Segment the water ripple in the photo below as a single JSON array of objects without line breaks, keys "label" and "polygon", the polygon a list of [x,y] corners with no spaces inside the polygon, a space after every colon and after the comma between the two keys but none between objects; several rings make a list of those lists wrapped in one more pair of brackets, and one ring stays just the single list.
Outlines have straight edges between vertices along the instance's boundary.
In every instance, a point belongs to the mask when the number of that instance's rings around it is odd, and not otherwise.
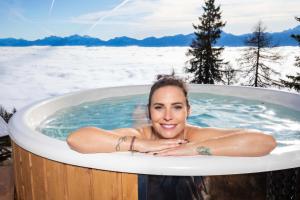
[{"label": "water ripple", "polygon": [[[190,94],[190,101],[192,112],[188,119],[189,123],[203,127],[240,128],[257,129],[273,135],[279,141],[279,146],[292,145],[290,144],[300,143],[300,112],[289,109],[285,107],[267,103],[239,98],[224,96],[205,94]],[[108,98],[95,102],[85,103],[81,105],[65,109],[58,112],[44,121],[37,130],[49,136],[64,140],[70,132],[84,126],[94,126],[106,129],[112,129],[124,127],[132,127],[136,120],[147,120],[146,113],[147,96],[143,95],[132,96],[119,98]],[[137,108],[139,112],[136,114]]]}]

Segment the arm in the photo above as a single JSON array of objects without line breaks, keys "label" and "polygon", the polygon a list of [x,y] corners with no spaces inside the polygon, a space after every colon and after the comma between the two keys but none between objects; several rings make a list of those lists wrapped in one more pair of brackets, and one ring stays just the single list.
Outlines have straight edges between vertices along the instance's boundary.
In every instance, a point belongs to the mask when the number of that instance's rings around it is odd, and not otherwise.
[{"label": "arm", "polygon": [[276,146],[276,141],[272,136],[264,134],[262,132],[251,130],[244,130],[234,129],[232,133],[227,129],[222,135],[222,130],[218,129],[217,133],[214,137],[210,137],[205,140],[192,140],[191,142],[174,149],[165,151],[157,152],[157,155],[205,155],[228,156],[243,156],[250,157],[259,156],[263,156],[270,153]]},{"label": "arm", "polygon": [[172,140],[151,140],[143,139],[140,131],[132,128],[126,128],[118,129],[111,131],[101,129],[94,127],[86,127],[77,130],[69,135],[67,139],[67,142],[71,149],[81,153],[104,153],[120,151],[129,151],[134,135],[136,138],[132,146],[132,150],[143,152],[147,152],[163,150],[176,147],[186,142],[181,140],[176,139]]},{"label": "arm", "polygon": [[276,146],[276,141],[272,136],[261,133],[262,132],[243,130],[245,131],[240,131],[233,134],[226,135],[222,136],[212,139],[201,142],[195,142],[196,152],[201,155],[206,154],[210,155],[225,156],[244,156],[248,157],[263,156],[270,153]]},{"label": "arm", "polygon": [[[70,134],[67,139],[67,142],[70,148],[81,153],[90,153],[105,152],[124,151],[129,150],[130,146],[131,138],[138,135],[138,132],[133,129],[124,129],[119,132],[115,131],[108,131],[94,127],[85,127],[77,130]],[[125,131],[128,131],[128,133],[124,134]]]},{"label": "arm", "polygon": [[189,135],[189,141],[202,141],[210,139],[219,138],[217,137],[227,136],[241,132],[245,132],[250,130],[240,129],[235,129],[231,128],[231,129],[220,128],[216,128],[212,127],[202,128],[195,126],[191,126],[189,125],[190,134]]}]

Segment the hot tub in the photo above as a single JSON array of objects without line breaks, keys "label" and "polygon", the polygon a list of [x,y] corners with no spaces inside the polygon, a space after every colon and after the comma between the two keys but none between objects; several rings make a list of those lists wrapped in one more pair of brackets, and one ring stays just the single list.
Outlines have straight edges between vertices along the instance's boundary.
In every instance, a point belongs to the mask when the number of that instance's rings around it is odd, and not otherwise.
[{"label": "hot tub", "polygon": [[[124,87],[102,88],[77,92],[41,101],[28,106],[17,112],[9,123],[10,135],[13,141],[13,153],[15,178],[17,195],[19,199],[93,199],[138,199],[138,174],[184,176],[200,176],[244,174],[300,167],[300,145],[298,144],[277,148],[269,155],[261,157],[233,157],[211,156],[167,157],[158,157],[135,153],[123,152],[119,153],[81,154],[71,150],[65,142],[44,135],[36,131],[36,127],[50,115],[61,109],[72,106],[109,97],[113,97],[142,94],[147,94],[150,90],[150,86],[128,86]],[[273,90],[247,87],[204,85],[189,85],[189,91],[193,93],[206,93],[239,97],[282,105],[300,112],[300,95],[292,93]]]}]

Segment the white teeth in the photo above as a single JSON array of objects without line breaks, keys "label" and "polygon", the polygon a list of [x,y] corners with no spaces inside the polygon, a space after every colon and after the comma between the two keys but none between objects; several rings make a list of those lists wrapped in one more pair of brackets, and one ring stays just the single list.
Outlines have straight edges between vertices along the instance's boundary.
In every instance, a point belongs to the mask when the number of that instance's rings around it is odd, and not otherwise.
[{"label": "white teeth", "polygon": [[171,125],[164,124],[162,125],[164,129],[165,128],[170,129],[175,127],[175,125]]}]

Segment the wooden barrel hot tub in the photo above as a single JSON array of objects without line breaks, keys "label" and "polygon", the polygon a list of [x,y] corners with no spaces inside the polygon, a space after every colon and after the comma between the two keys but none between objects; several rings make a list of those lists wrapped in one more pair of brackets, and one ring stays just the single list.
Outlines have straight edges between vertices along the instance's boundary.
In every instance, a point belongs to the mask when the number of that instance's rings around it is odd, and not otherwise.
[{"label": "wooden barrel hot tub", "polygon": [[[213,156],[167,157],[159,157],[136,153],[132,154],[128,152],[89,154],[80,154],[70,149],[66,142],[46,136],[37,131],[36,127],[49,116],[59,110],[71,106],[78,105],[84,102],[95,101],[103,98],[142,94],[147,94],[151,86],[129,86],[125,87],[103,88],[78,92],[41,101],[28,106],[22,109],[15,114],[9,124],[10,136],[13,141],[13,155],[16,191],[18,199],[31,200],[97,200],[107,200],[111,199],[122,200],[134,200],[139,198],[139,174],[183,176],[201,176],[243,174],[300,167],[300,145],[293,145],[277,148],[269,155],[262,157],[235,157]],[[240,97],[283,105],[296,110],[300,111],[300,95],[281,91],[252,88],[208,85],[190,85],[190,92],[199,92]]]}]

